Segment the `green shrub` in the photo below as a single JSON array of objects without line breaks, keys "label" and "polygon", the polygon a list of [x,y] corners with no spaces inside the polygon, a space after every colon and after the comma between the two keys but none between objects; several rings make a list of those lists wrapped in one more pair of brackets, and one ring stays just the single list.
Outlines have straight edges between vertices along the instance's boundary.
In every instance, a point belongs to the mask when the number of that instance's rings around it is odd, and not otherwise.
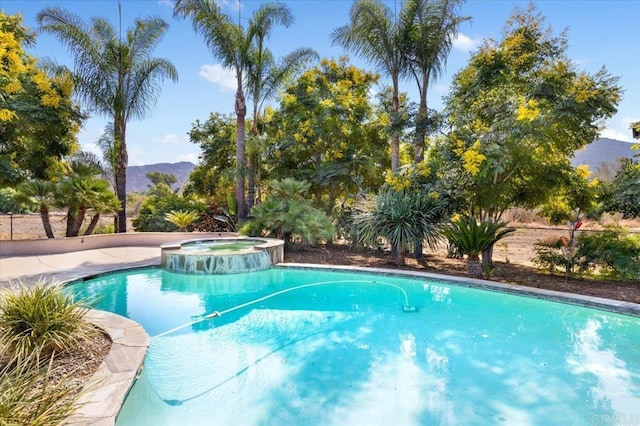
[{"label": "green shrub", "polygon": [[138,232],[174,232],[178,230],[178,226],[166,220],[166,214],[172,211],[194,211],[200,214],[205,208],[204,204],[187,197],[182,196],[173,192],[166,184],[158,184],[150,192],[151,196],[144,200],[140,208],[139,215],[132,222],[134,229]]},{"label": "green shrub", "polygon": [[29,213],[35,211],[34,205],[28,205],[24,203],[18,201],[16,196],[17,192],[15,189],[8,187],[4,188],[0,188],[0,213],[6,213],[10,212],[15,213]]},{"label": "green shrub", "polygon": [[629,237],[627,233],[619,226],[609,226],[604,231],[578,235],[578,258],[577,265],[581,272],[597,270],[603,275],[613,279],[619,280],[640,279],[640,245],[636,238]]},{"label": "green shrub", "polygon": [[7,362],[0,370],[0,425],[17,425],[46,426],[60,424],[78,408],[76,401],[82,395],[77,393],[75,387],[70,385],[73,373],[58,373],[52,366],[51,360],[45,363],[37,363],[37,357],[33,356],[20,362]]},{"label": "green shrub", "polygon": [[92,337],[97,330],[85,318],[86,308],[82,307],[80,302],[74,302],[72,296],[64,292],[61,285],[53,282],[40,281],[31,286],[22,285],[13,289],[3,289],[0,298],[0,346],[4,347],[9,356],[19,361],[28,359],[36,354],[40,357],[48,357],[55,353],[62,352],[82,344]]},{"label": "green shrub", "polygon": [[282,181],[271,183],[272,192],[264,202],[253,207],[251,211],[253,218],[245,223],[240,230],[241,233],[252,236],[270,236],[281,239],[289,246],[294,242],[307,243],[314,245],[321,239],[331,239],[334,229],[330,219],[321,211],[313,207],[309,201],[302,196],[309,188],[310,184],[292,179],[286,179]]}]

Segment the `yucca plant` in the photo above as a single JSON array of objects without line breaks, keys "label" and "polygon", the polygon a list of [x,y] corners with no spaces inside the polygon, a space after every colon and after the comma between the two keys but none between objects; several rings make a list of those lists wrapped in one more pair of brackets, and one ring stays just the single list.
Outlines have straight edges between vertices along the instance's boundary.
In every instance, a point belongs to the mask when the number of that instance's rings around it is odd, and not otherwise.
[{"label": "yucca plant", "polygon": [[426,194],[404,191],[396,191],[392,189],[387,189],[381,191],[375,198],[359,201],[353,219],[353,223],[362,242],[373,245],[381,238],[391,245],[398,247],[397,263],[401,265],[405,263],[404,254],[409,244],[417,242],[425,242],[429,247],[434,247],[439,240],[438,227],[442,219],[443,209],[441,204],[434,198]]},{"label": "yucca plant", "polygon": [[450,246],[454,247],[460,252],[467,256],[467,270],[469,277],[476,278],[483,278],[483,272],[480,260],[480,254],[492,245],[509,234],[516,230],[512,228],[506,228],[506,223],[502,221],[495,221],[487,220],[479,222],[474,216],[469,216],[449,221],[441,230],[441,234],[448,239]]},{"label": "yucca plant", "polygon": [[65,293],[60,284],[54,281],[48,282],[41,280],[30,286],[23,284],[7,289],[3,289],[0,295],[0,346],[4,347],[6,353],[18,362],[32,358],[34,354],[45,359],[55,353],[60,353],[83,344],[93,337],[96,332],[95,327],[85,319],[86,308],[82,306],[81,302],[74,302],[72,295]]},{"label": "yucca plant", "polygon": [[195,211],[177,211],[173,210],[165,214],[165,220],[172,223],[178,227],[178,231],[182,232],[186,231],[188,226],[199,219],[199,214]]},{"label": "yucca plant", "polygon": [[45,426],[59,424],[69,417],[78,406],[77,401],[82,394],[77,392],[75,386],[69,386],[73,379],[73,372],[59,376],[52,364],[53,357],[44,363],[40,363],[37,354],[33,354],[29,357],[18,361],[8,360],[0,370],[0,425],[20,425]]}]

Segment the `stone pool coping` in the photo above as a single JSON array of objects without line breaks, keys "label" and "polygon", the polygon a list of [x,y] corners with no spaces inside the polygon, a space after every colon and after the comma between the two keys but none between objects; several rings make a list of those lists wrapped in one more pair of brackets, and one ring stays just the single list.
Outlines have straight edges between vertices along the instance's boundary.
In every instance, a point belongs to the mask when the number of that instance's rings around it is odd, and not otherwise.
[{"label": "stone pool coping", "polygon": [[146,353],[150,343],[150,339],[148,334],[141,325],[129,319],[109,312],[96,310],[88,310],[86,319],[106,332],[112,341],[111,349],[96,371],[85,385],[85,390],[78,402],[79,407],[71,417],[67,418],[64,424],[106,426],[115,424],[116,418],[127,395],[142,367]]}]

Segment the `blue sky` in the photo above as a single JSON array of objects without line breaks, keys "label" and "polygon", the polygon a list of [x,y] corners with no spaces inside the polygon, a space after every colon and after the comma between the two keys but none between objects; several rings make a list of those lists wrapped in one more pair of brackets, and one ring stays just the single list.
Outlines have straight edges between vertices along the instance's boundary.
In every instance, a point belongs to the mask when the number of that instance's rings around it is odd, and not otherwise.
[{"label": "blue sky", "polygon": [[[129,27],[136,17],[158,16],[170,23],[170,30],[154,52],[154,56],[164,57],[173,62],[179,73],[179,83],[167,82],[163,87],[157,105],[147,119],[128,123],[129,165],[185,161],[197,162],[199,147],[189,142],[187,134],[196,118],[205,121],[210,112],[233,113],[234,75],[222,69],[193,30],[190,23],[172,18],[172,0],[121,0],[123,28]],[[594,73],[605,65],[611,74],[618,76],[625,92],[616,115],[608,121],[601,136],[631,142],[630,122],[640,120],[640,45],[637,28],[637,18],[640,14],[640,1],[592,0],[541,0],[535,3],[556,34],[568,28],[569,55],[579,69]],[[346,53],[338,46],[332,46],[329,35],[334,28],[347,23],[351,0],[286,0],[297,20],[290,28],[276,28],[270,41],[272,50],[278,58],[298,47],[312,47],[323,57],[336,58]],[[452,76],[466,65],[471,54],[484,38],[500,39],[504,24],[516,6],[527,7],[528,1],[469,0],[462,6],[460,14],[472,17],[472,21],[464,24],[448,60],[447,73],[430,87],[429,106],[435,108],[442,107],[441,97],[447,93]],[[26,26],[36,30],[35,15],[44,7],[56,5],[76,13],[86,20],[94,16],[103,16],[118,25],[118,0],[0,0],[0,8],[10,14],[21,12]],[[38,34],[37,46],[28,52],[37,57],[47,56],[61,63],[71,64],[69,55],[57,41],[47,34]],[[107,121],[105,117],[94,117],[86,123],[78,138],[84,149],[95,151],[95,142],[101,134]],[[220,0],[224,8],[234,16],[248,17],[262,0]],[[413,82],[407,81],[401,86],[413,100],[417,100]],[[354,65],[369,69],[368,65],[352,55]],[[387,0],[387,5],[400,7],[401,1]]]}]

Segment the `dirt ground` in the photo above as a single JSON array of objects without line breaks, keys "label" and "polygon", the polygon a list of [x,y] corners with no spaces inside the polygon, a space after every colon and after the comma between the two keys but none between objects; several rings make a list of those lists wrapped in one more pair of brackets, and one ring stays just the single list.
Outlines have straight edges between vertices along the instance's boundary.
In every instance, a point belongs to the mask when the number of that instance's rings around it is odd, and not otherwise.
[{"label": "dirt ground", "polygon": [[[566,280],[564,276],[549,275],[533,267],[531,260],[535,254],[533,250],[535,242],[551,238],[558,238],[565,231],[541,226],[522,226],[514,233],[498,243],[494,249],[495,268],[487,279],[495,281],[608,298],[636,303],[640,303],[640,282],[614,282],[602,280],[579,278],[573,278]],[[285,262],[349,265],[388,268],[398,268],[388,254],[383,253],[354,251],[343,245],[335,244],[327,248],[316,249],[312,248],[301,251],[288,251],[285,255]],[[2,240],[17,239],[42,239],[46,238],[39,215],[13,215],[12,224],[9,215],[0,215],[0,245]],[[407,264],[401,269],[406,269],[461,276],[466,276],[466,267],[463,260],[447,258],[443,249],[439,253],[426,255],[423,261],[418,262],[414,259],[407,257]],[[64,214],[53,214],[50,219],[56,237],[64,237]],[[105,225],[112,223],[112,218],[105,218],[100,221]],[[624,224],[630,229],[637,229],[638,223]],[[130,223],[128,227],[129,231],[134,231]]]}]

